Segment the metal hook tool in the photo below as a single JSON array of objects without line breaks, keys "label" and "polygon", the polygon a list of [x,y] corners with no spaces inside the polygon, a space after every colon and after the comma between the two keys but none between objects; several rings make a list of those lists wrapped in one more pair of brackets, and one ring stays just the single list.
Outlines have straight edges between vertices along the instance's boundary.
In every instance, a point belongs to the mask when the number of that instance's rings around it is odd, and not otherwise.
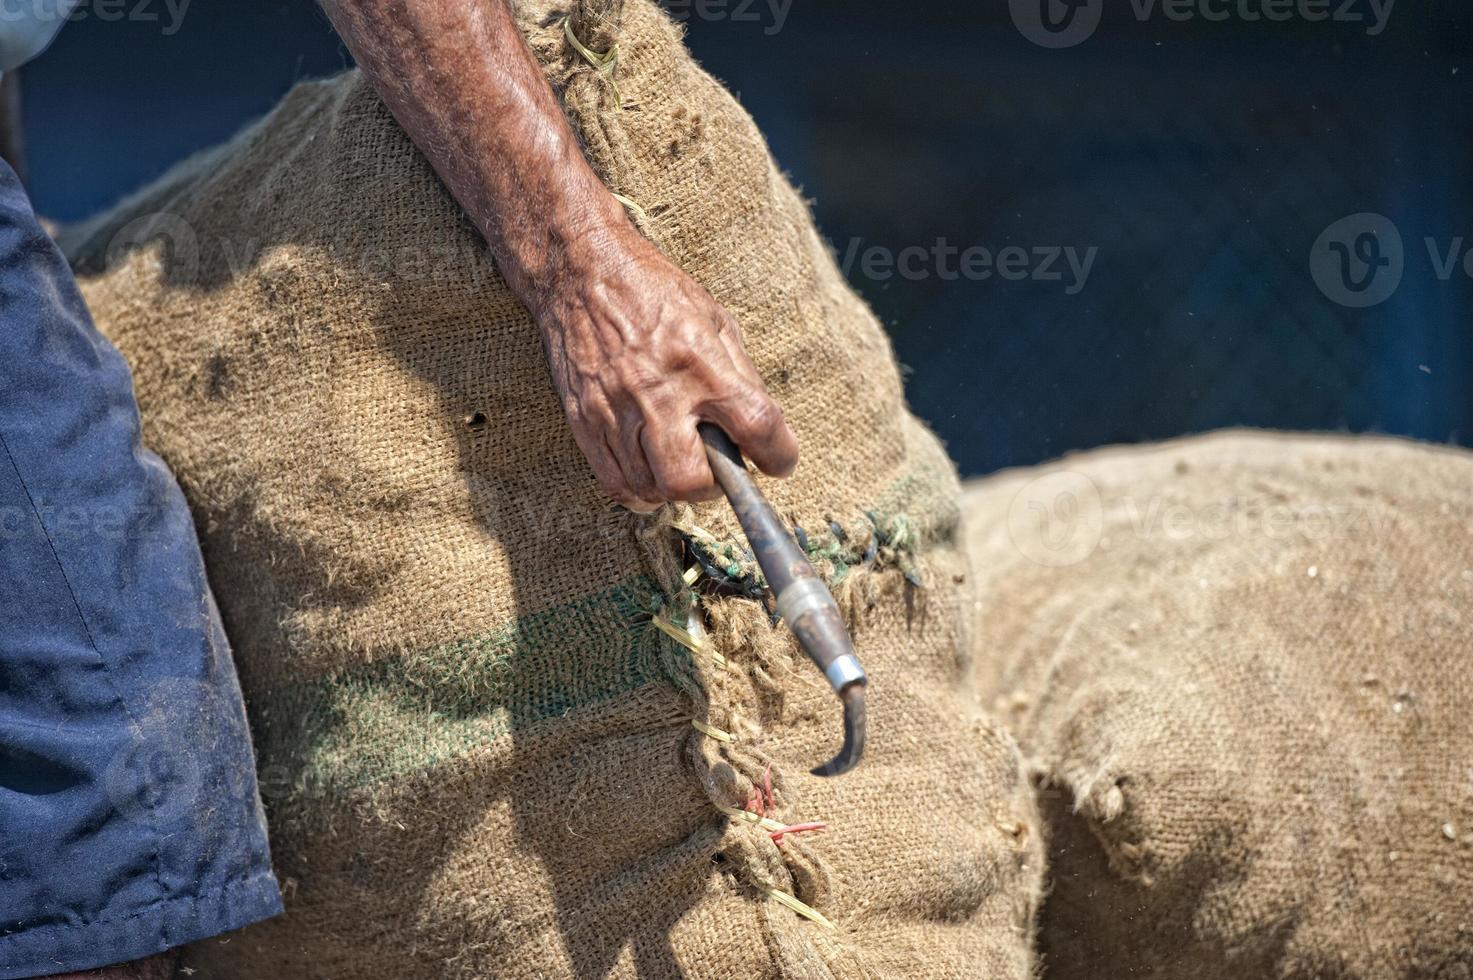
[{"label": "metal hook tool", "polygon": [[812,771],[816,776],[840,775],[856,766],[862,757],[866,734],[865,673],[857,657],[834,597],[815,572],[800,547],[755,484],[737,447],[720,428],[704,423],[699,429],[715,479],[726,495],[777,600],[778,615],[787,622],[806,653],[823,672],[844,706],[844,742],[836,757]]}]

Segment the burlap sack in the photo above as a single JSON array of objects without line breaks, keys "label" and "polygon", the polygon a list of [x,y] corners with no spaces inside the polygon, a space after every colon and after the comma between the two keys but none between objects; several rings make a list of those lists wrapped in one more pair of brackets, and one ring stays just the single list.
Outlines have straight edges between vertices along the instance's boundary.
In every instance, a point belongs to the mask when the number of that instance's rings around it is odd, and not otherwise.
[{"label": "burlap sack", "polygon": [[978,482],[965,495],[965,513],[980,598],[978,688],[1011,717],[1020,742],[1047,779],[1043,800],[1052,881],[1040,936],[1046,975],[1053,980],[1111,977],[1405,980],[1473,975],[1473,454],[1388,439],[1229,433],[1147,447],[1105,450]]},{"label": "burlap sack", "polygon": [[[712,596],[710,576],[686,589],[685,533],[729,592],[752,586],[735,523],[724,503],[637,520],[607,504],[574,444],[550,385],[537,333],[443,188],[358,74],[299,86],[269,118],[64,238],[99,323],[132,360],[150,442],[176,470],[194,508],[249,701],[287,915],[188,956],[199,977],[304,978],[1028,976],[1041,849],[1014,744],[975,711],[960,686],[969,648],[971,592],[956,539],[958,483],[939,443],[907,412],[886,335],[839,275],[796,192],[775,168],[749,116],[687,56],[676,28],[649,0],[630,0],[623,10],[578,8],[572,31],[593,52],[619,47],[614,76],[592,69],[567,40],[560,10],[523,3],[521,19],[603,179],[642,208],[641,227],[737,315],[754,359],[802,441],[804,460],[792,481],[765,483],[776,505],[799,524],[846,607],[872,680],[869,756],[857,772],[828,782],[807,774],[838,747],[839,707],[817,674],[753,598]],[[827,831],[784,838],[740,815],[771,766],[773,821],[827,821]],[[726,660],[688,651],[655,625],[655,615],[704,633]],[[833,927],[794,914],[785,896],[814,907]]]}]

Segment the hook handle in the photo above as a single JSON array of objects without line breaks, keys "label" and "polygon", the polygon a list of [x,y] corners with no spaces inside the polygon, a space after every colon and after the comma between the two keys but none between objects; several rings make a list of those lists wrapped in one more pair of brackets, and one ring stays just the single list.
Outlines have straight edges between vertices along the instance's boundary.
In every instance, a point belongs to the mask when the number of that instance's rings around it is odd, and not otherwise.
[{"label": "hook handle", "polygon": [[753,481],[738,448],[721,428],[705,423],[698,426],[715,479],[726,495],[777,600],[778,613],[794,633],[806,653],[820,669],[844,705],[844,742],[837,756],[812,772],[822,776],[838,775],[853,768],[862,758],[866,733],[865,687],[867,680],[832,594],[819,578],[796,541]]}]

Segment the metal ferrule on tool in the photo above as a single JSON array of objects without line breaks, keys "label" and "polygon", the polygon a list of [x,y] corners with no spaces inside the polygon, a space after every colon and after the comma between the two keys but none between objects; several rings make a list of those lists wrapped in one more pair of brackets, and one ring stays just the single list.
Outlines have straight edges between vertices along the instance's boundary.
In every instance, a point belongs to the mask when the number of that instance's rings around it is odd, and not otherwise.
[{"label": "metal ferrule on tool", "polygon": [[812,771],[819,775],[838,775],[854,767],[862,756],[866,732],[865,689],[867,677],[859,661],[833,595],[816,574],[799,545],[755,485],[737,448],[721,429],[705,424],[700,428],[714,476],[728,498],[777,601],[777,611],[844,704],[844,743],[835,759]]}]

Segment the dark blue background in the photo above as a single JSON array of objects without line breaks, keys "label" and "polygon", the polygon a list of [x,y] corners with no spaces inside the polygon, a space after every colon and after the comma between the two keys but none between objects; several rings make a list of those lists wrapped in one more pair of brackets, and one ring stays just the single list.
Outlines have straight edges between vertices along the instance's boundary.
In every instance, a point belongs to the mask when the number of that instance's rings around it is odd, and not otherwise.
[{"label": "dark blue background", "polygon": [[[874,0],[794,0],[779,31],[765,0],[753,5],[757,20],[732,20],[736,1],[689,18],[692,49],[739,94],[766,131],[777,157],[816,202],[819,222],[839,254],[932,245],[1099,248],[1092,275],[1077,296],[1050,282],[867,276],[858,261],[847,272],[891,328],[913,406],[947,441],[964,472],[980,473],[1098,444],[1156,438],[1233,424],[1385,431],[1473,445],[1473,283],[1460,269],[1446,282],[1434,275],[1423,239],[1473,246],[1469,145],[1473,106],[1472,13],[1455,2],[1398,3],[1382,36],[1350,24],[1137,21],[1127,3],[1110,3],[1098,34],[1077,48],[1057,52],[1033,46],[1013,27],[1005,4],[899,4]],[[34,195],[42,211],[64,221],[88,214],[267,110],[296,79],[328,74],[349,63],[323,16],[308,2],[194,0],[177,35],[165,37],[163,0],[147,0],[161,21],[76,22],[25,78]],[[1390,301],[1369,310],[1344,309],[1322,295],[1308,274],[1310,246],[1332,221],[1362,210],[1390,216],[1406,240],[1406,279]]]}]

